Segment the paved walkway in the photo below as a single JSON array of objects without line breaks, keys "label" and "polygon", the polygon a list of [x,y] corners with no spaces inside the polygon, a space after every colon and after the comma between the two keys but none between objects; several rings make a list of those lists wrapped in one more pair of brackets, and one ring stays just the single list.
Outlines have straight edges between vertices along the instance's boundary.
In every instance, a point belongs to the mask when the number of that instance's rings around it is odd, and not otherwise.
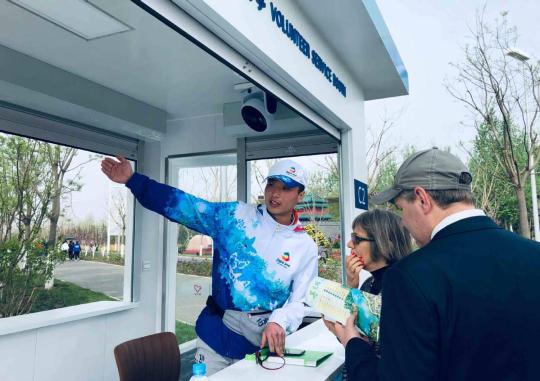
[{"label": "paved walkway", "polygon": [[205,305],[207,297],[211,292],[211,278],[199,276],[183,274],[176,274],[176,298],[175,313],[176,319],[194,325],[199,314]]},{"label": "paved walkway", "polygon": [[[55,277],[62,280],[71,282],[83,287],[96,291],[104,293],[112,297],[119,299],[123,299],[123,279],[124,267],[122,266],[90,261],[67,261],[55,268]],[[176,274],[176,301],[175,305],[176,315],[176,319],[194,325],[197,317],[204,306],[211,289],[211,278],[184,274]]]},{"label": "paved walkway", "polygon": [[68,260],[55,268],[55,278],[74,283],[82,287],[103,293],[114,298],[122,300],[123,296],[123,275],[124,267],[120,266],[88,261],[70,261]]}]

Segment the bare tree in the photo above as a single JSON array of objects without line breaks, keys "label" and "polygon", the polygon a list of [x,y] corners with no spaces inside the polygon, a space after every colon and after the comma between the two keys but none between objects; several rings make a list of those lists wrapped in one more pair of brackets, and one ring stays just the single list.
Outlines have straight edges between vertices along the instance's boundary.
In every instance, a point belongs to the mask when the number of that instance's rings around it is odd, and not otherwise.
[{"label": "bare tree", "polygon": [[259,202],[258,197],[260,195],[264,195],[264,189],[265,179],[268,173],[268,170],[280,159],[267,159],[261,160],[253,161],[251,167],[252,173],[254,176],[257,187],[255,191],[252,189],[251,194],[252,192],[252,201],[255,203]]},{"label": "bare tree", "polygon": [[61,201],[62,195],[66,192],[70,192],[73,190],[79,190],[80,188],[75,182],[71,182],[68,184],[64,184],[64,178],[77,152],[76,148],[66,147],[62,147],[58,145],[47,144],[46,149],[51,169],[52,181],[51,186],[52,184],[52,202],[51,209],[48,215],[49,222],[49,232],[48,243],[50,247],[54,247],[56,243],[58,221],[61,214]]},{"label": "bare tree", "polygon": [[74,223],[64,221],[64,223],[59,223],[58,228],[59,236],[73,236],[78,238],[82,242],[93,244],[96,246],[103,246],[107,239],[107,223],[103,220],[96,221],[91,217],[89,217],[80,222]]},{"label": "bare tree", "polygon": [[215,166],[192,168],[184,168],[179,171],[179,180],[180,188],[209,201],[216,202],[222,202],[231,201],[236,198],[236,172],[234,167],[225,165],[223,166]]},{"label": "bare tree", "polygon": [[394,155],[397,149],[397,145],[388,145],[387,141],[392,129],[403,112],[403,109],[394,114],[389,114],[386,110],[382,117],[380,127],[374,130],[372,126],[367,127],[367,145],[366,149],[368,177],[368,189],[372,193],[379,191],[384,181],[390,161],[394,160]]},{"label": "bare tree", "polygon": [[205,198],[210,201],[218,201],[223,202],[230,201],[236,198],[235,190],[236,182],[236,174],[227,166],[214,166],[210,167],[203,167],[198,169],[202,180],[201,182],[208,185],[205,191]]},{"label": "bare tree", "polygon": [[2,227],[3,235],[3,241],[16,234],[19,242],[23,243],[23,248],[39,236],[43,222],[48,212],[52,197],[52,190],[46,158],[43,154],[45,143],[33,140],[11,136],[2,139],[2,150],[1,155],[3,159],[3,180],[4,192],[12,194],[11,203],[11,210],[2,210],[2,221],[6,221],[6,225]]},{"label": "bare tree", "polygon": [[307,192],[321,198],[335,197],[339,197],[339,166],[337,154],[329,154],[323,156],[323,162],[315,162],[317,169],[311,170],[308,174],[308,187]]},{"label": "bare tree", "polygon": [[127,198],[125,188],[121,188],[119,192],[115,193],[111,198],[111,204],[108,209],[110,217],[114,223],[120,230],[120,235],[118,241],[120,253],[122,257],[124,256],[125,236],[126,229],[127,225]]},{"label": "bare tree", "polygon": [[52,193],[51,178],[47,158],[44,153],[46,143],[20,137],[0,134],[0,158],[2,190],[3,195],[0,199],[0,311],[0,317],[11,316],[27,313],[31,309],[36,297],[35,291],[51,278],[54,266],[60,259],[55,256],[54,249],[48,250],[47,246],[41,241],[42,225],[51,205]]},{"label": "bare tree", "polygon": [[[525,193],[525,185],[530,177],[531,170],[535,167],[535,159],[540,153],[537,131],[533,128],[540,109],[540,64],[520,63],[507,55],[509,50],[517,44],[517,29],[508,25],[505,12],[491,27],[484,20],[484,11],[477,13],[475,27],[471,32],[472,42],[464,47],[465,58],[463,62],[453,65],[457,71],[455,82],[447,84],[447,88],[451,95],[469,107],[475,118],[476,129],[483,125],[487,126],[495,143],[496,159],[506,174],[509,183],[515,190],[519,208],[520,234],[529,239],[530,233]],[[526,159],[521,161],[518,156],[521,147],[526,153]]]}]

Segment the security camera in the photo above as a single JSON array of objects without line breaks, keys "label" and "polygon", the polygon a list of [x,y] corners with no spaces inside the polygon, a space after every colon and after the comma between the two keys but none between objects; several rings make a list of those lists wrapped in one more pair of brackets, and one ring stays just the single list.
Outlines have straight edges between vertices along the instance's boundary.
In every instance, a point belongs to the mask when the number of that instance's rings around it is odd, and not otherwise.
[{"label": "security camera", "polygon": [[241,114],[244,121],[249,127],[258,132],[263,132],[269,128],[272,124],[274,119],[274,115],[277,109],[277,100],[273,95],[268,93],[265,91],[255,91],[250,88],[245,91],[245,96],[244,96],[241,108]]}]

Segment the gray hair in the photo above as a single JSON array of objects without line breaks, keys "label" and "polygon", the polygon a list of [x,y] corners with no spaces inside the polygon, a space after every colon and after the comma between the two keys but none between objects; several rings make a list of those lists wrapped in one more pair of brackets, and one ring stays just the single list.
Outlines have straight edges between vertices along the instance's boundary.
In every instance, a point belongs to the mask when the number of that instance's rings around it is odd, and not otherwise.
[{"label": "gray hair", "polygon": [[[436,205],[443,209],[446,209],[453,203],[461,202],[469,204],[474,205],[474,197],[471,191],[462,189],[442,190],[427,190],[426,188],[426,192],[431,196]],[[414,190],[403,190],[394,200],[401,197],[409,202],[415,201],[416,197]]]},{"label": "gray hair", "polygon": [[371,246],[371,254],[375,262],[382,258],[389,264],[396,262],[407,255],[411,252],[411,237],[409,232],[402,226],[400,217],[391,211],[379,209],[373,209],[357,216],[352,223],[353,230],[359,227],[366,231],[367,235],[375,241],[369,242]]}]

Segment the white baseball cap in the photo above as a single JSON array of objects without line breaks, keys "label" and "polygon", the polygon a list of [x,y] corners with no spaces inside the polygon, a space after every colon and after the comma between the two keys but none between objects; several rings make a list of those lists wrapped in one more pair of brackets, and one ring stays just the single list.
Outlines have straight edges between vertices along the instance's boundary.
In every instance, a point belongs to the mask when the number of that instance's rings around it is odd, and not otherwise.
[{"label": "white baseball cap", "polygon": [[275,179],[280,181],[290,188],[300,186],[307,187],[307,182],[306,173],[301,165],[294,161],[289,159],[285,159],[278,162],[273,165],[270,169],[266,178],[266,180]]}]

